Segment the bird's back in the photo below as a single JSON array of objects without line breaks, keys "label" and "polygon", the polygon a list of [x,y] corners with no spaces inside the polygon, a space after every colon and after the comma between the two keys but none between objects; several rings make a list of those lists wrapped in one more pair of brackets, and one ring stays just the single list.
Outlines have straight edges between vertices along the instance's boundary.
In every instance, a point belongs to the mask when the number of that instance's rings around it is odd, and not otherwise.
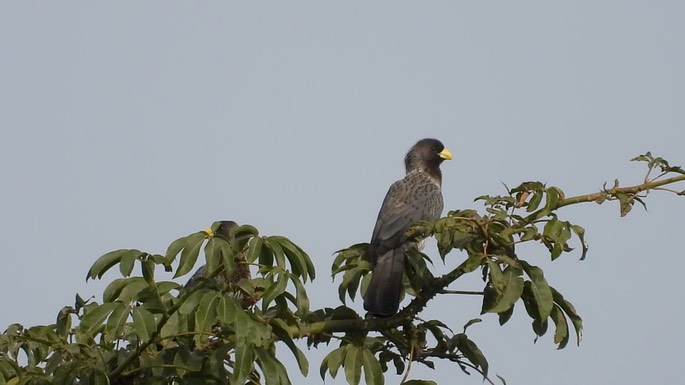
[{"label": "bird's back", "polygon": [[433,221],[439,218],[443,208],[443,200],[439,184],[428,174],[424,172],[414,172],[408,174],[402,179],[394,183],[390,188],[382,204],[372,236],[370,247],[370,254],[373,259],[388,250],[396,248],[403,242],[405,233],[414,225],[422,221]]}]

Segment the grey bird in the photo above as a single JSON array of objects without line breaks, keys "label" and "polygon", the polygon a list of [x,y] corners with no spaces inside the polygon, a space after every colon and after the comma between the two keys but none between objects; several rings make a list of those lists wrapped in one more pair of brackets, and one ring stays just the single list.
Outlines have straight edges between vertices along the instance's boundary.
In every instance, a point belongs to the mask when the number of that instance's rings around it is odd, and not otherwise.
[{"label": "grey bird", "polygon": [[[235,256],[232,274],[222,273],[215,277],[213,281],[207,283],[206,287],[215,290],[220,290],[228,285],[232,286],[228,288],[233,290],[234,296],[241,304],[245,309],[255,303],[255,299],[239,291],[234,285],[242,279],[250,279],[251,275],[244,251]],[[238,226],[237,222],[224,220],[220,224],[213,236],[222,238],[233,243],[234,239],[230,234],[231,229]],[[185,285],[185,290],[191,290],[207,278],[210,272],[207,271],[206,265],[199,267]]]},{"label": "grey bird", "polygon": [[440,218],[443,208],[443,199],[441,190],[442,178],[440,166],[443,161],[452,159],[452,155],[439,140],[429,138],[418,141],[405,156],[406,177],[392,184],[383,201],[373,232],[369,248],[369,254],[374,267],[370,283],[364,295],[364,308],[372,314],[379,317],[387,317],[397,313],[399,308],[403,274],[405,267],[405,254],[410,248],[422,249],[424,241],[406,238],[405,233],[414,225],[423,221],[434,221]]}]

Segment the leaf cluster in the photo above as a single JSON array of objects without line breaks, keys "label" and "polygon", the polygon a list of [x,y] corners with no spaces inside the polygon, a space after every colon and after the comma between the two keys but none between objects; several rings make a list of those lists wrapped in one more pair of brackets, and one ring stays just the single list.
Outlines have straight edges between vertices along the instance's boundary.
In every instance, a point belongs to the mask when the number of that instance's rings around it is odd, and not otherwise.
[{"label": "leaf cluster", "polygon": [[[301,317],[309,313],[309,300],[303,285],[315,277],[314,267],[307,253],[283,236],[260,236],[254,227],[246,225],[231,229],[230,239],[214,235],[219,222],[210,229],[188,235],[173,242],[164,255],[126,249],[113,251],[100,257],[89,270],[87,278],[101,278],[116,265],[122,277],[112,281],[103,292],[102,303],[77,297],[76,304],[61,309],[55,324],[25,329],[19,325],[12,325],[0,338],[0,383],[33,384],[90,384],[245,383],[290,384],[286,368],[276,357],[276,343],[280,341],[293,353],[304,375],[308,373],[308,363],[302,351],[294,344],[293,333],[297,331]],[[202,252],[209,273],[208,278],[189,290],[172,281],[158,281],[155,274],[160,270],[172,272],[176,278],[189,274]],[[221,274],[230,274],[235,268],[235,255],[245,254],[245,261],[257,272],[257,277],[209,289],[212,280]],[[247,305],[235,298],[238,293],[253,299]],[[134,275],[136,265],[140,274]],[[28,357],[26,365],[19,364]]]}]

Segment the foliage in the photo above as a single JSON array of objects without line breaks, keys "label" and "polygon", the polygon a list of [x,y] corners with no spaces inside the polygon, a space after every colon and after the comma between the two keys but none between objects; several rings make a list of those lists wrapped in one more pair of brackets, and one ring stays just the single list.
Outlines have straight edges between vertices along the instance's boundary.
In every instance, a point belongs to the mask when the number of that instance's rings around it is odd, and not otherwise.
[{"label": "foliage", "polygon": [[[452,361],[467,373],[475,370],[491,383],[486,356],[467,335],[467,329],[481,320],[476,317],[459,329],[440,320],[423,320],[418,315],[438,295],[477,294],[483,296],[481,314],[494,313],[502,326],[510,319],[517,304],[523,304],[535,334],[541,338],[553,327],[553,342],[562,350],[573,337],[578,344],[582,337],[582,320],[572,304],[546,280],[543,270],[516,250],[520,243],[540,244],[552,260],[575,250],[572,246],[579,245],[578,258],[585,259],[588,250],[583,227],[560,218],[558,209],[575,203],[618,201],[622,217],[628,213],[635,202],[643,204],[648,191],[663,190],[685,196],[685,193],[663,187],[685,180],[685,171],[647,153],[632,160],[646,163],[649,171],[642,185],[621,188],[617,183],[597,193],[567,198],[561,188],[527,181],[499,196],[482,196],[476,199],[486,207],[482,212],[470,209],[451,211],[434,223],[419,223],[405,235],[410,238],[431,236],[436,239],[440,258],[452,269],[444,275],[434,275],[430,256],[417,251],[409,252],[404,289],[411,302],[397,314],[386,319],[363,318],[346,305],[347,298],[354,300],[367,287],[372,267],[365,254],[369,244],[361,243],[338,251],[332,266],[332,276],[342,276],[338,291],[342,306],[311,310],[305,285],[316,277],[313,263],[305,252],[284,236],[261,236],[254,227],[246,225],[231,229],[231,238],[214,236],[218,222],[209,229],[173,241],[164,255],[129,249],[114,250],[97,259],[87,274],[87,279],[100,279],[117,266],[121,277],[113,280],[104,290],[101,303],[76,297],[75,304],[61,309],[54,324],[26,328],[18,324],[10,325],[0,337],[0,384],[246,384],[290,384],[289,373],[279,358],[284,346],[294,356],[301,373],[307,377],[310,363],[294,341],[304,338],[310,347],[329,346],[332,339],[338,342],[320,363],[319,376],[337,377],[341,370],[349,384],[383,384],[386,371],[404,375],[403,384],[436,384],[431,380],[408,379],[413,362],[433,368],[436,360]],[[189,290],[175,282],[156,280],[156,272],[163,269],[178,278],[192,272],[202,253],[210,276]],[[215,276],[232,272],[240,252],[257,276],[218,287],[209,284]],[[467,273],[479,273],[483,281],[483,289],[467,293],[449,290],[449,285]],[[236,301],[236,292],[252,301]]]}]

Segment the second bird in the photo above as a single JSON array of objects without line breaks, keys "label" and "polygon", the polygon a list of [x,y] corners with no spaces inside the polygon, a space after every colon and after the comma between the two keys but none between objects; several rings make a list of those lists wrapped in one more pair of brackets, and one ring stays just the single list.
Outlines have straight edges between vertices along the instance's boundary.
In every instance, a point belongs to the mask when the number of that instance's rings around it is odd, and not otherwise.
[{"label": "second bird", "polygon": [[395,314],[399,308],[402,281],[405,265],[405,252],[411,248],[421,249],[423,242],[413,239],[407,239],[404,234],[414,225],[423,221],[434,221],[440,218],[443,208],[443,199],[441,190],[442,176],[440,165],[443,161],[452,159],[452,155],[438,139],[421,139],[410,149],[405,158],[406,176],[392,184],[382,204],[373,232],[369,248],[369,253],[374,267],[371,280],[364,297],[364,308],[375,316],[386,317]]}]

